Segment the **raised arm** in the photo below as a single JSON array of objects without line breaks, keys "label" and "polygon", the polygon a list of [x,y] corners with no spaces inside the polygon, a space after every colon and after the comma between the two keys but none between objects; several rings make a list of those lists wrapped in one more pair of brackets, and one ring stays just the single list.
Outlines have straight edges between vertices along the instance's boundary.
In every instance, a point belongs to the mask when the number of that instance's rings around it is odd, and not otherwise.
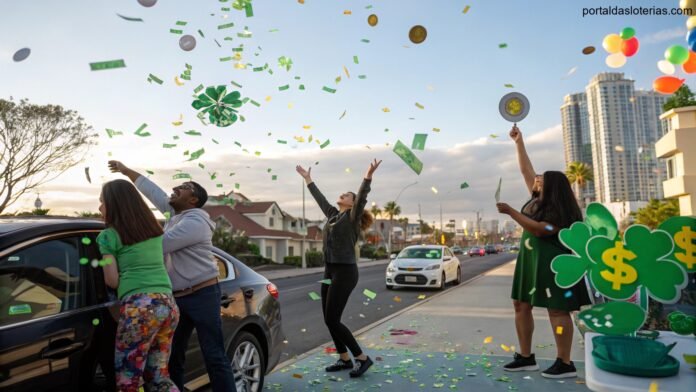
[{"label": "raised arm", "polygon": [[517,151],[518,163],[526,185],[531,194],[532,190],[536,174],[533,167],[526,150],[521,132],[515,124],[509,134],[512,140],[515,142]]},{"label": "raised arm", "polygon": [[311,178],[311,167],[307,171],[299,165],[297,165],[296,170],[304,179],[310,192],[326,217],[330,218],[339,213],[338,209],[329,203],[321,192]]},{"label": "raised arm", "polygon": [[119,172],[127,176],[134,184],[139,191],[162,213],[168,212],[173,216],[175,213],[174,209],[169,205],[169,197],[164,191],[151,181],[137,172],[129,168],[119,161],[112,160],[108,162],[110,170],[113,172]]},{"label": "raised arm", "polygon": [[364,210],[365,206],[367,202],[367,196],[371,188],[370,187],[373,174],[378,168],[382,161],[380,160],[379,162],[375,159],[370,165],[361,184],[360,188],[356,196],[356,199],[350,213],[351,222],[356,220],[360,218]]}]

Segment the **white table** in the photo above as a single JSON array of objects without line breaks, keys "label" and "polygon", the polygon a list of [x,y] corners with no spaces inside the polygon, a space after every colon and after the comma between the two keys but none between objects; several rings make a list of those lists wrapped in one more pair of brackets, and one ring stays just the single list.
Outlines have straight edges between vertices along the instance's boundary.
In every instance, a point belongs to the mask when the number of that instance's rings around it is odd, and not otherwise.
[{"label": "white table", "polygon": [[683,353],[696,354],[696,337],[678,335],[670,331],[660,331],[658,341],[667,345],[677,341],[677,345],[670,351],[670,355],[679,360],[681,365],[679,372],[676,376],[659,378],[647,378],[622,375],[605,371],[596,367],[592,356],[593,346],[592,338],[600,334],[591,332],[585,333],[585,370],[586,384],[591,391],[602,392],[645,392],[649,390],[650,384],[655,380],[658,384],[659,392],[674,392],[687,391],[692,392],[696,391],[696,371],[692,370],[696,365],[686,364],[683,358]]}]

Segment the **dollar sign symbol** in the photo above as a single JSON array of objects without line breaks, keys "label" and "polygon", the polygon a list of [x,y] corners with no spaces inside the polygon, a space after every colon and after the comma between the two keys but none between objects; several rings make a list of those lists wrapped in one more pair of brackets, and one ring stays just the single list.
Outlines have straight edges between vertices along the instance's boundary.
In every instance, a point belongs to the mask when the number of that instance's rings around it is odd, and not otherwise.
[{"label": "dollar sign symbol", "polygon": [[690,226],[683,226],[681,231],[675,234],[674,238],[675,244],[685,252],[675,252],[675,256],[678,261],[687,265],[687,269],[692,269],[696,263],[696,245],[694,242],[696,239],[696,232],[692,232]]},{"label": "dollar sign symbol", "polygon": [[603,252],[601,257],[603,262],[608,266],[613,269],[613,272],[606,270],[601,271],[600,274],[605,280],[611,282],[613,290],[620,290],[622,284],[629,284],[635,282],[637,278],[637,272],[633,266],[624,263],[624,260],[629,261],[635,259],[637,256],[629,250],[623,248],[623,244],[620,240],[615,242],[615,247],[608,249]]}]

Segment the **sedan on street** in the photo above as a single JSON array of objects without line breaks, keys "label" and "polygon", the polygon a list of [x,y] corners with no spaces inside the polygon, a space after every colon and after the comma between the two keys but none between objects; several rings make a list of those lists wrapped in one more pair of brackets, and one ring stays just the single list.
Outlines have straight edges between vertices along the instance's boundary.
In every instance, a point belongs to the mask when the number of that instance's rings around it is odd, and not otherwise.
[{"label": "sedan on street", "polygon": [[391,289],[403,287],[427,287],[444,289],[447,282],[452,282],[456,285],[461,282],[461,268],[459,260],[448,247],[440,245],[419,245],[417,246],[410,246],[402,250],[398,255],[394,255],[386,270],[386,288]]},{"label": "sedan on street", "polygon": [[472,247],[471,249],[470,247],[468,254],[470,257],[479,256],[485,256],[486,254],[485,250],[484,248],[476,247]]}]

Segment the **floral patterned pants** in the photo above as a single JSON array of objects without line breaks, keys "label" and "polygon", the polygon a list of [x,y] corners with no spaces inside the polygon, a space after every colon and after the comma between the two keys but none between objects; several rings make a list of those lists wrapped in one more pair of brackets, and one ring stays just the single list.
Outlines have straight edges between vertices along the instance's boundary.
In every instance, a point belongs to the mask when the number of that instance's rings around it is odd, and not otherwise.
[{"label": "floral patterned pants", "polygon": [[117,390],[127,392],[136,392],[140,389],[141,379],[144,380],[144,390],[149,391],[179,391],[169,377],[168,364],[174,332],[179,320],[179,310],[173,297],[169,294],[153,293],[149,294],[136,294],[124,297],[121,301],[119,322],[117,329],[115,349],[115,367]]}]

